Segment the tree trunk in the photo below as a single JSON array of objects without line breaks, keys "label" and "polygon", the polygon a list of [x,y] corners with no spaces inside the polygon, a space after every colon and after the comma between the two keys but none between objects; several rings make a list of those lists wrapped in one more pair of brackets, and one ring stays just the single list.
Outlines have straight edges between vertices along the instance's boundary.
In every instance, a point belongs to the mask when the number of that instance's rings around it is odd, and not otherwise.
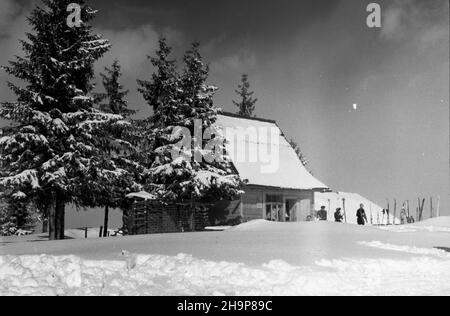
[{"label": "tree trunk", "polygon": [[63,200],[57,197],[56,199],[55,210],[55,217],[56,221],[55,222],[56,240],[63,240],[65,236],[64,232],[65,228],[65,204]]},{"label": "tree trunk", "polygon": [[44,218],[46,219],[43,219],[42,224],[42,233],[48,233],[48,227],[49,225],[48,218]]},{"label": "tree trunk", "polygon": [[396,223],[396,216],[397,202],[395,198],[394,200],[394,213],[393,224],[395,227]]},{"label": "tree trunk", "polygon": [[55,228],[56,222],[56,215],[55,204],[53,200],[50,204],[48,211],[48,225],[49,239],[52,240],[56,240],[56,226]]},{"label": "tree trunk", "polygon": [[437,204],[436,215],[438,217],[440,217],[440,196],[438,196]]},{"label": "tree trunk", "polygon": [[108,235],[108,228],[109,212],[109,206],[105,206],[104,220],[104,224],[103,237],[107,237]]},{"label": "tree trunk", "polygon": [[407,211],[408,219],[410,216],[410,211],[409,200],[407,200]]},{"label": "tree trunk", "polygon": [[345,198],[343,198],[342,201],[343,201],[343,205],[344,219],[345,223],[347,223],[347,217],[345,203]]},{"label": "tree trunk", "polygon": [[42,233],[48,233],[49,223],[49,207],[46,207],[43,212],[42,229]]},{"label": "tree trunk", "polygon": [[45,205],[43,208],[42,213],[42,233],[48,233],[49,223],[49,211],[50,207],[49,205]]},{"label": "tree trunk", "polygon": [[430,199],[430,218],[433,218],[433,200],[431,196]]}]

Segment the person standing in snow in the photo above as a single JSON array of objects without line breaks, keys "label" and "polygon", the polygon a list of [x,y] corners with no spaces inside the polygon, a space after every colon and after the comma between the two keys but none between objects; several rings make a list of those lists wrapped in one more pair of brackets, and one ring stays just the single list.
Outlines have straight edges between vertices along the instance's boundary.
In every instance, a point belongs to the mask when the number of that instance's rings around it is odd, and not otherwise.
[{"label": "person standing in snow", "polygon": [[334,212],[335,222],[342,223],[343,220],[343,216],[341,212],[341,208],[337,208],[335,214]]},{"label": "person standing in snow", "polygon": [[401,225],[403,225],[407,223],[407,213],[405,209],[403,207],[400,215]]},{"label": "person standing in snow", "polygon": [[359,225],[364,225],[368,222],[366,214],[364,209],[364,205],[362,204],[360,204],[360,208],[357,211],[357,215],[356,213],[357,219],[358,226]]},{"label": "person standing in snow", "polygon": [[320,211],[317,212],[317,216],[320,222],[321,221],[327,221],[327,212],[325,206],[322,206]]}]

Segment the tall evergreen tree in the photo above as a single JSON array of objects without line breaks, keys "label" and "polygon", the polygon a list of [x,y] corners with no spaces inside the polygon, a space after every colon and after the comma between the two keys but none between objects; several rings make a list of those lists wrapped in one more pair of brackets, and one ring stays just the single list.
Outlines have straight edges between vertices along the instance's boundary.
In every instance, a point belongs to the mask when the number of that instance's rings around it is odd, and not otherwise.
[{"label": "tall evergreen tree", "polygon": [[242,75],[241,83],[235,91],[238,95],[240,97],[240,101],[233,101],[234,105],[238,107],[238,114],[245,117],[252,117],[255,109],[255,105],[258,100],[253,98],[254,92],[250,92],[250,85],[247,73]]},{"label": "tall evergreen tree", "polygon": [[[129,92],[129,90],[124,90],[124,86],[120,83],[120,79],[122,76],[121,67],[118,60],[114,60],[111,68],[105,68],[105,73],[101,73],[102,81],[106,93],[97,94],[97,101],[100,102],[100,109],[105,112],[115,114],[121,115],[124,117],[129,117],[137,112],[128,108],[128,103],[125,99]],[[108,103],[103,103],[106,99]]]},{"label": "tall evergreen tree", "polygon": [[[122,75],[120,65],[118,60],[113,61],[112,68],[105,68],[106,73],[101,73],[102,81],[106,93],[97,94],[97,102],[100,102],[100,110],[109,113],[121,115],[125,118],[137,113],[133,110],[128,109],[128,104],[125,98],[129,91],[124,89],[123,85],[119,81]],[[125,197],[124,195],[138,186],[138,184],[133,182],[133,178],[130,174],[124,173],[116,179],[120,181],[110,182],[108,178],[102,180],[97,178],[97,182],[102,182],[102,188],[101,192],[96,192],[97,196],[97,200],[101,196],[102,198],[100,202],[105,207],[104,216],[103,237],[107,237],[108,233],[109,209],[119,207]],[[104,164],[107,165],[119,157],[106,157]],[[120,156],[124,156],[123,152]],[[117,168],[116,164],[113,168]]]},{"label": "tall evergreen tree", "polygon": [[170,58],[172,48],[168,46],[167,41],[163,36],[159,40],[159,49],[156,53],[156,57],[148,56],[152,64],[156,68],[156,72],[153,73],[150,81],[144,80],[138,80],[138,90],[147,102],[152,108],[156,116],[158,113],[158,108],[161,106],[167,106],[176,102],[172,98],[176,93],[178,77],[176,70],[176,61]]},{"label": "tall evergreen tree", "polygon": [[13,195],[9,195],[8,200],[3,199],[3,195],[0,195],[0,236],[7,236],[15,234],[19,229],[23,229],[27,226],[35,224],[38,219],[38,214],[34,210],[35,206],[27,201],[26,197],[23,193],[19,192]]},{"label": "tall evergreen tree", "polygon": [[[147,188],[164,200],[173,201],[185,200],[194,201],[205,201],[210,199],[233,198],[241,193],[242,183],[239,177],[232,169],[231,164],[225,155],[213,161],[206,161],[203,156],[207,150],[204,146],[199,146],[204,141],[195,137],[202,137],[204,131],[215,123],[218,110],[213,103],[213,96],[217,88],[206,84],[208,73],[208,67],[203,63],[199,50],[199,44],[194,44],[184,57],[184,71],[180,76],[174,67],[169,68],[171,80],[163,87],[164,91],[146,91],[147,95],[153,95],[157,93],[163,97],[151,120],[153,133],[155,141],[155,158],[150,170]],[[187,148],[178,147],[183,135],[176,133],[183,127],[193,138],[193,143],[190,138]],[[183,149],[185,156],[174,157],[173,150]],[[224,148],[218,132],[215,139],[223,153]],[[153,80],[147,87],[151,89],[159,86]],[[200,135],[195,131],[195,120],[199,123]],[[167,67],[166,63],[161,63],[159,67]],[[167,71],[158,69],[157,74]],[[159,77],[154,75],[154,79]]]},{"label": "tall evergreen tree", "polygon": [[77,1],[81,8],[81,27],[69,27],[67,23],[67,8],[72,0],[43,0],[44,6],[34,8],[28,20],[32,28],[32,33],[27,33],[27,41],[21,41],[24,57],[18,57],[4,68],[9,74],[26,83],[25,87],[17,86],[9,82],[9,86],[17,96],[17,102],[1,104],[0,117],[14,122],[14,127],[6,132],[0,140],[1,162],[0,187],[10,195],[21,193],[25,195],[29,201],[48,208],[50,239],[64,239],[64,227],[65,207],[67,203],[83,206],[93,204],[92,196],[83,194],[87,188],[92,187],[93,180],[98,175],[114,179],[120,176],[120,170],[116,170],[114,165],[104,166],[104,157],[105,153],[115,150],[115,145],[127,146],[126,142],[122,142],[114,138],[115,134],[123,129],[127,124],[121,116],[104,113],[94,109],[94,99],[91,94],[94,62],[106,53],[110,46],[108,41],[93,33],[89,22],[97,13],[89,7],[84,0]]},{"label": "tall evergreen tree", "polygon": [[191,49],[186,52],[183,59],[184,61],[184,69],[180,83],[182,92],[181,101],[182,107],[181,109],[186,117],[191,119],[192,122],[195,119],[202,120],[204,129],[205,128],[212,126],[216,120],[217,114],[220,109],[215,106],[213,102],[213,96],[219,88],[206,84],[209,72],[209,66],[204,64],[202,57],[199,51],[199,43],[193,43]]}]

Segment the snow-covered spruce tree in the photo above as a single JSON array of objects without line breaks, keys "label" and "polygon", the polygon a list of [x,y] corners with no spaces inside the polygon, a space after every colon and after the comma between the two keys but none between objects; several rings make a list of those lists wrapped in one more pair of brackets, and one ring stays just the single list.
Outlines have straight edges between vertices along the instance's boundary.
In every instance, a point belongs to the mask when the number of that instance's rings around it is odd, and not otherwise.
[{"label": "snow-covered spruce tree", "polygon": [[194,119],[202,120],[204,128],[211,127],[215,122],[220,109],[213,105],[213,97],[217,90],[217,87],[206,84],[209,72],[209,66],[205,65],[199,50],[199,43],[194,43],[189,51],[187,51],[184,56],[184,70],[181,76],[181,109],[188,120],[189,120],[187,127],[191,127],[192,121]]},{"label": "snow-covered spruce tree", "polygon": [[0,198],[0,236],[7,236],[15,234],[19,229],[23,229],[27,226],[32,225],[38,220],[36,212],[34,211],[35,207],[27,201],[26,196],[21,192],[9,196],[9,200],[3,200],[3,194]]},{"label": "snow-covered spruce tree", "polygon": [[140,142],[141,152],[147,154],[144,164],[150,168],[155,158],[154,148],[167,143],[166,137],[172,133],[172,127],[178,118],[176,116],[180,114],[179,107],[180,103],[178,99],[179,91],[179,77],[176,68],[176,61],[171,58],[172,48],[167,44],[167,40],[162,36],[159,40],[159,48],[156,52],[156,57],[147,56],[151,63],[156,70],[151,76],[151,80],[138,80],[138,90],[146,101],[153,111],[153,116],[143,120],[134,122],[136,127],[136,134],[140,136],[141,144]]},{"label": "snow-covered spruce tree", "polygon": [[235,90],[236,94],[241,98],[239,102],[233,101],[234,105],[238,107],[238,114],[245,117],[252,117],[255,109],[255,105],[258,100],[253,98],[254,92],[250,92],[250,84],[248,80],[248,75],[243,73],[241,83],[238,87],[238,90]]},{"label": "snow-covered spruce tree", "polygon": [[[156,72],[152,74],[151,80],[138,80],[138,90],[143,96],[146,101],[151,107],[153,109],[154,115],[158,116],[158,109],[161,105],[166,107],[170,104],[174,107],[176,102],[173,98],[177,93],[177,84],[178,78],[176,70],[176,61],[170,58],[172,50],[168,45],[166,39],[163,37],[159,39],[159,49],[156,53],[156,57],[148,57],[153,65],[156,69]],[[156,118],[160,120],[164,118]],[[172,119],[170,116],[168,119]]]},{"label": "snow-covered spruce tree", "polygon": [[[192,147],[192,143],[187,144],[187,148],[180,148],[179,143],[183,136],[176,133],[182,128],[189,131],[191,136],[195,135],[194,126],[194,121],[200,122],[200,129],[202,133],[215,123],[218,110],[214,105],[212,99],[217,88],[206,84],[208,73],[208,68],[203,62],[198,49],[200,45],[194,44],[184,57],[185,68],[180,76],[171,62],[171,65],[166,85],[159,86],[153,81],[146,87],[160,87],[164,90],[152,91],[147,91],[147,95],[159,95],[159,101],[155,114],[151,120],[155,141],[155,157],[150,173],[147,189],[158,195],[162,199],[168,201],[189,201],[202,202],[223,199],[233,199],[241,193],[243,183],[233,169],[228,157],[223,154],[214,161],[207,161],[203,158],[211,151],[203,146]],[[224,153],[224,146],[219,133],[215,133],[215,139],[217,145],[215,149]],[[173,151],[182,150],[185,153],[177,157],[173,157]],[[163,70],[158,69],[157,73],[167,72],[168,67]],[[165,48],[166,44],[163,40],[160,49]],[[158,63],[161,67],[166,67],[167,63]],[[198,144],[203,140],[198,139]]]},{"label": "snow-covered spruce tree", "polygon": [[[100,108],[103,112],[121,115],[124,117],[129,117],[137,112],[128,108],[128,103],[125,99],[129,92],[129,90],[124,90],[123,86],[120,82],[120,78],[122,77],[121,68],[118,60],[114,60],[111,68],[105,68],[106,73],[101,73],[102,81],[103,86],[106,92],[105,93],[97,94],[97,101],[100,102]],[[105,99],[107,101],[105,104]]]},{"label": "snow-covered spruce tree", "polygon": [[0,207],[0,236],[9,236],[13,235],[17,232],[19,228],[16,222],[14,214],[12,214],[11,210],[10,205],[6,204],[1,204]]},{"label": "snow-covered spruce tree", "polygon": [[[31,214],[35,213],[24,193],[20,191],[15,193],[13,193],[4,188],[0,192],[0,236],[5,236],[14,234],[22,227],[28,224],[32,224],[33,215]],[[0,162],[0,178],[4,175],[5,168],[1,167],[5,165],[1,159]],[[12,128],[6,127],[0,130],[0,137]],[[0,146],[0,157],[4,154]],[[0,140],[1,141],[3,137],[1,137]]]},{"label": "snow-covered spruce tree", "polygon": [[70,28],[67,24],[67,8],[72,0],[43,0],[44,6],[35,8],[28,19],[33,31],[27,35],[28,40],[21,42],[25,57],[18,57],[4,68],[9,74],[25,82],[25,88],[9,83],[9,86],[17,96],[17,102],[1,104],[0,117],[14,122],[14,127],[1,138],[0,143],[2,167],[0,181],[1,188],[10,194],[24,193],[29,201],[48,208],[50,239],[64,239],[64,227],[65,207],[67,203],[83,206],[93,204],[92,196],[82,194],[93,181],[93,175],[101,174],[113,178],[121,174],[113,165],[104,170],[104,154],[114,150],[117,144],[123,146],[127,144],[114,139],[115,132],[121,131],[127,123],[123,121],[121,116],[103,113],[94,109],[94,99],[91,94],[92,89],[93,65],[110,47],[108,41],[93,33],[88,22],[94,17],[96,12],[89,8],[84,0],[77,1],[82,10],[80,27]]},{"label": "snow-covered spruce tree", "polygon": [[[117,170],[121,166],[123,172],[116,177],[116,181],[111,182],[109,177],[98,177],[94,184],[95,199],[99,201],[93,204],[100,204],[105,207],[104,216],[103,237],[106,237],[108,233],[109,209],[120,207],[128,192],[135,190],[139,187],[132,174],[124,170],[130,170],[130,167],[123,158],[131,152],[126,151],[119,154],[121,155],[106,155],[103,164],[105,169]],[[136,113],[134,110],[128,109],[128,104],[125,98],[129,91],[124,89],[123,85],[119,81],[122,75],[119,61],[115,60],[110,68],[105,68],[106,73],[101,74],[103,86],[106,92],[97,94],[96,95],[97,102],[100,102],[99,106],[101,111],[114,114],[121,115],[126,118]],[[143,172],[142,168],[139,172]]]}]

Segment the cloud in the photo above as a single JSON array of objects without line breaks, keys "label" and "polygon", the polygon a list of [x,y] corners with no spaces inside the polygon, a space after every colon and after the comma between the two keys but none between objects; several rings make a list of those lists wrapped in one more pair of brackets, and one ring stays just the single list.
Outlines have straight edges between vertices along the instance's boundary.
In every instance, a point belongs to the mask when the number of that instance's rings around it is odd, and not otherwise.
[{"label": "cloud", "polygon": [[142,68],[144,64],[148,63],[147,56],[152,55],[157,48],[159,35],[158,34],[151,25],[145,25],[135,29],[129,29],[117,31],[113,30],[98,30],[105,38],[109,40],[112,46],[111,50],[104,57],[101,62],[102,66],[112,64],[114,59],[119,59],[123,69],[129,74],[138,74],[142,72]]},{"label": "cloud", "polygon": [[9,30],[10,27],[13,21],[15,16],[20,12],[20,7],[15,1],[9,0],[0,0],[0,37],[7,36],[8,36]]},{"label": "cloud", "polygon": [[383,12],[383,24],[381,32],[381,38],[388,40],[407,40],[421,48],[428,48],[443,40],[448,40],[448,2],[444,0],[425,1],[415,0],[394,0]]},{"label": "cloud", "polygon": [[257,62],[257,58],[255,53],[250,50],[242,50],[235,54],[228,56],[223,57],[216,60],[212,62],[210,66],[212,72],[216,73],[227,72],[237,73],[246,72],[250,70],[256,66]]},{"label": "cloud", "polygon": [[[21,47],[18,40],[25,38],[25,32],[29,31],[28,25],[26,22],[26,13],[31,9],[27,6],[22,8],[16,1],[10,0],[0,0],[0,66],[4,66],[7,65],[9,60],[12,60],[15,55],[21,55]],[[7,86],[6,82],[9,81],[16,82],[16,80],[8,75],[4,70],[0,69],[0,102],[10,101],[14,101],[15,97]],[[0,127],[8,123],[0,119]]]},{"label": "cloud", "polygon": [[400,30],[402,23],[403,13],[404,13],[400,8],[392,7],[389,9],[385,11],[382,30],[382,35],[387,38],[392,38],[396,36],[400,36],[403,34],[403,30],[401,33]]},{"label": "cloud", "polygon": [[100,34],[112,44],[110,51],[106,53],[104,57],[96,63],[96,70],[103,71],[104,67],[110,66],[115,59],[118,59],[122,67],[122,71],[125,77],[133,77],[135,82],[137,78],[142,79],[149,78],[148,72],[152,70],[152,66],[147,57],[154,56],[158,46],[158,40],[162,34],[166,39],[171,47],[178,48],[182,42],[182,36],[177,30],[166,28],[158,32],[151,24],[147,24],[134,28],[130,28],[122,30],[100,29],[95,29],[96,33]]},{"label": "cloud", "polygon": [[[148,24],[132,28],[115,30],[98,27],[94,31],[102,35],[112,43],[112,49],[101,59],[95,65],[95,69],[97,86],[99,82],[99,72],[103,72],[104,68],[111,65],[114,59],[119,59],[122,66],[123,77],[122,81],[125,87],[133,91],[130,95],[130,103],[134,106],[141,107],[139,104],[143,103],[139,95],[135,92],[137,86],[136,79],[149,79],[152,71],[152,66],[146,56],[153,55],[158,46],[158,38],[161,33],[167,37],[170,44],[178,45],[181,40],[181,34],[175,30],[168,28],[163,29],[161,32],[157,32],[153,26]],[[0,65],[7,65],[9,60],[14,60],[14,55],[24,55],[18,39],[25,39],[25,33],[31,31],[26,18],[32,9],[32,5],[20,6],[15,1],[9,0],[0,0],[0,52]],[[10,81],[21,84],[16,79],[10,76],[4,71],[0,69],[0,101],[14,101],[15,97],[7,86],[6,82]],[[103,89],[100,86],[98,90]]]},{"label": "cloud", "polygon": [[[21,44],[20,46],[19,39],[25,39],[25,34],[30,29],[26,20],[26,16],[31,9],[29,6],[21,7],[15,1],[5,0],[0,0],[0,65],[2,66],[7,65],[9,60],[13,60],[15,55],[22,55]],[[0,69],[0,101],[10,101],[14,100],[14,96],[9,89],[6,84],[7,81],[15,81],[14,78],[10,77],[6,72]]]},{"label": "cloud", "polygon": [[137,87],[137,79],[145,80],[149,80],[154,70],[147,56],[155,56],[155,52],[158,48],[158,40],[161,35],[165,36],[170,46],[177,47],[182,43],[182,38],[180,33],[174,29],[166,28],[159,32],[151,25],[147,24],[138,27],[121,30],[101,29],[97,29],[96,33],[102,34],[105,39],[108,39],[111,45],[111,50],[101,59],[95,65],[96,82],[97,86],[96,91],[103,91],[100,78],[99,73],[104,72],[104,67],[110,67],[114,60],[118,59],[122,69],[122,74],[121,83],[130,93],[127,98],[132,109],[139,110],[138,116],[146,116],[150,114],[150,108],[145,102],[141,95],[136,91]]}]

